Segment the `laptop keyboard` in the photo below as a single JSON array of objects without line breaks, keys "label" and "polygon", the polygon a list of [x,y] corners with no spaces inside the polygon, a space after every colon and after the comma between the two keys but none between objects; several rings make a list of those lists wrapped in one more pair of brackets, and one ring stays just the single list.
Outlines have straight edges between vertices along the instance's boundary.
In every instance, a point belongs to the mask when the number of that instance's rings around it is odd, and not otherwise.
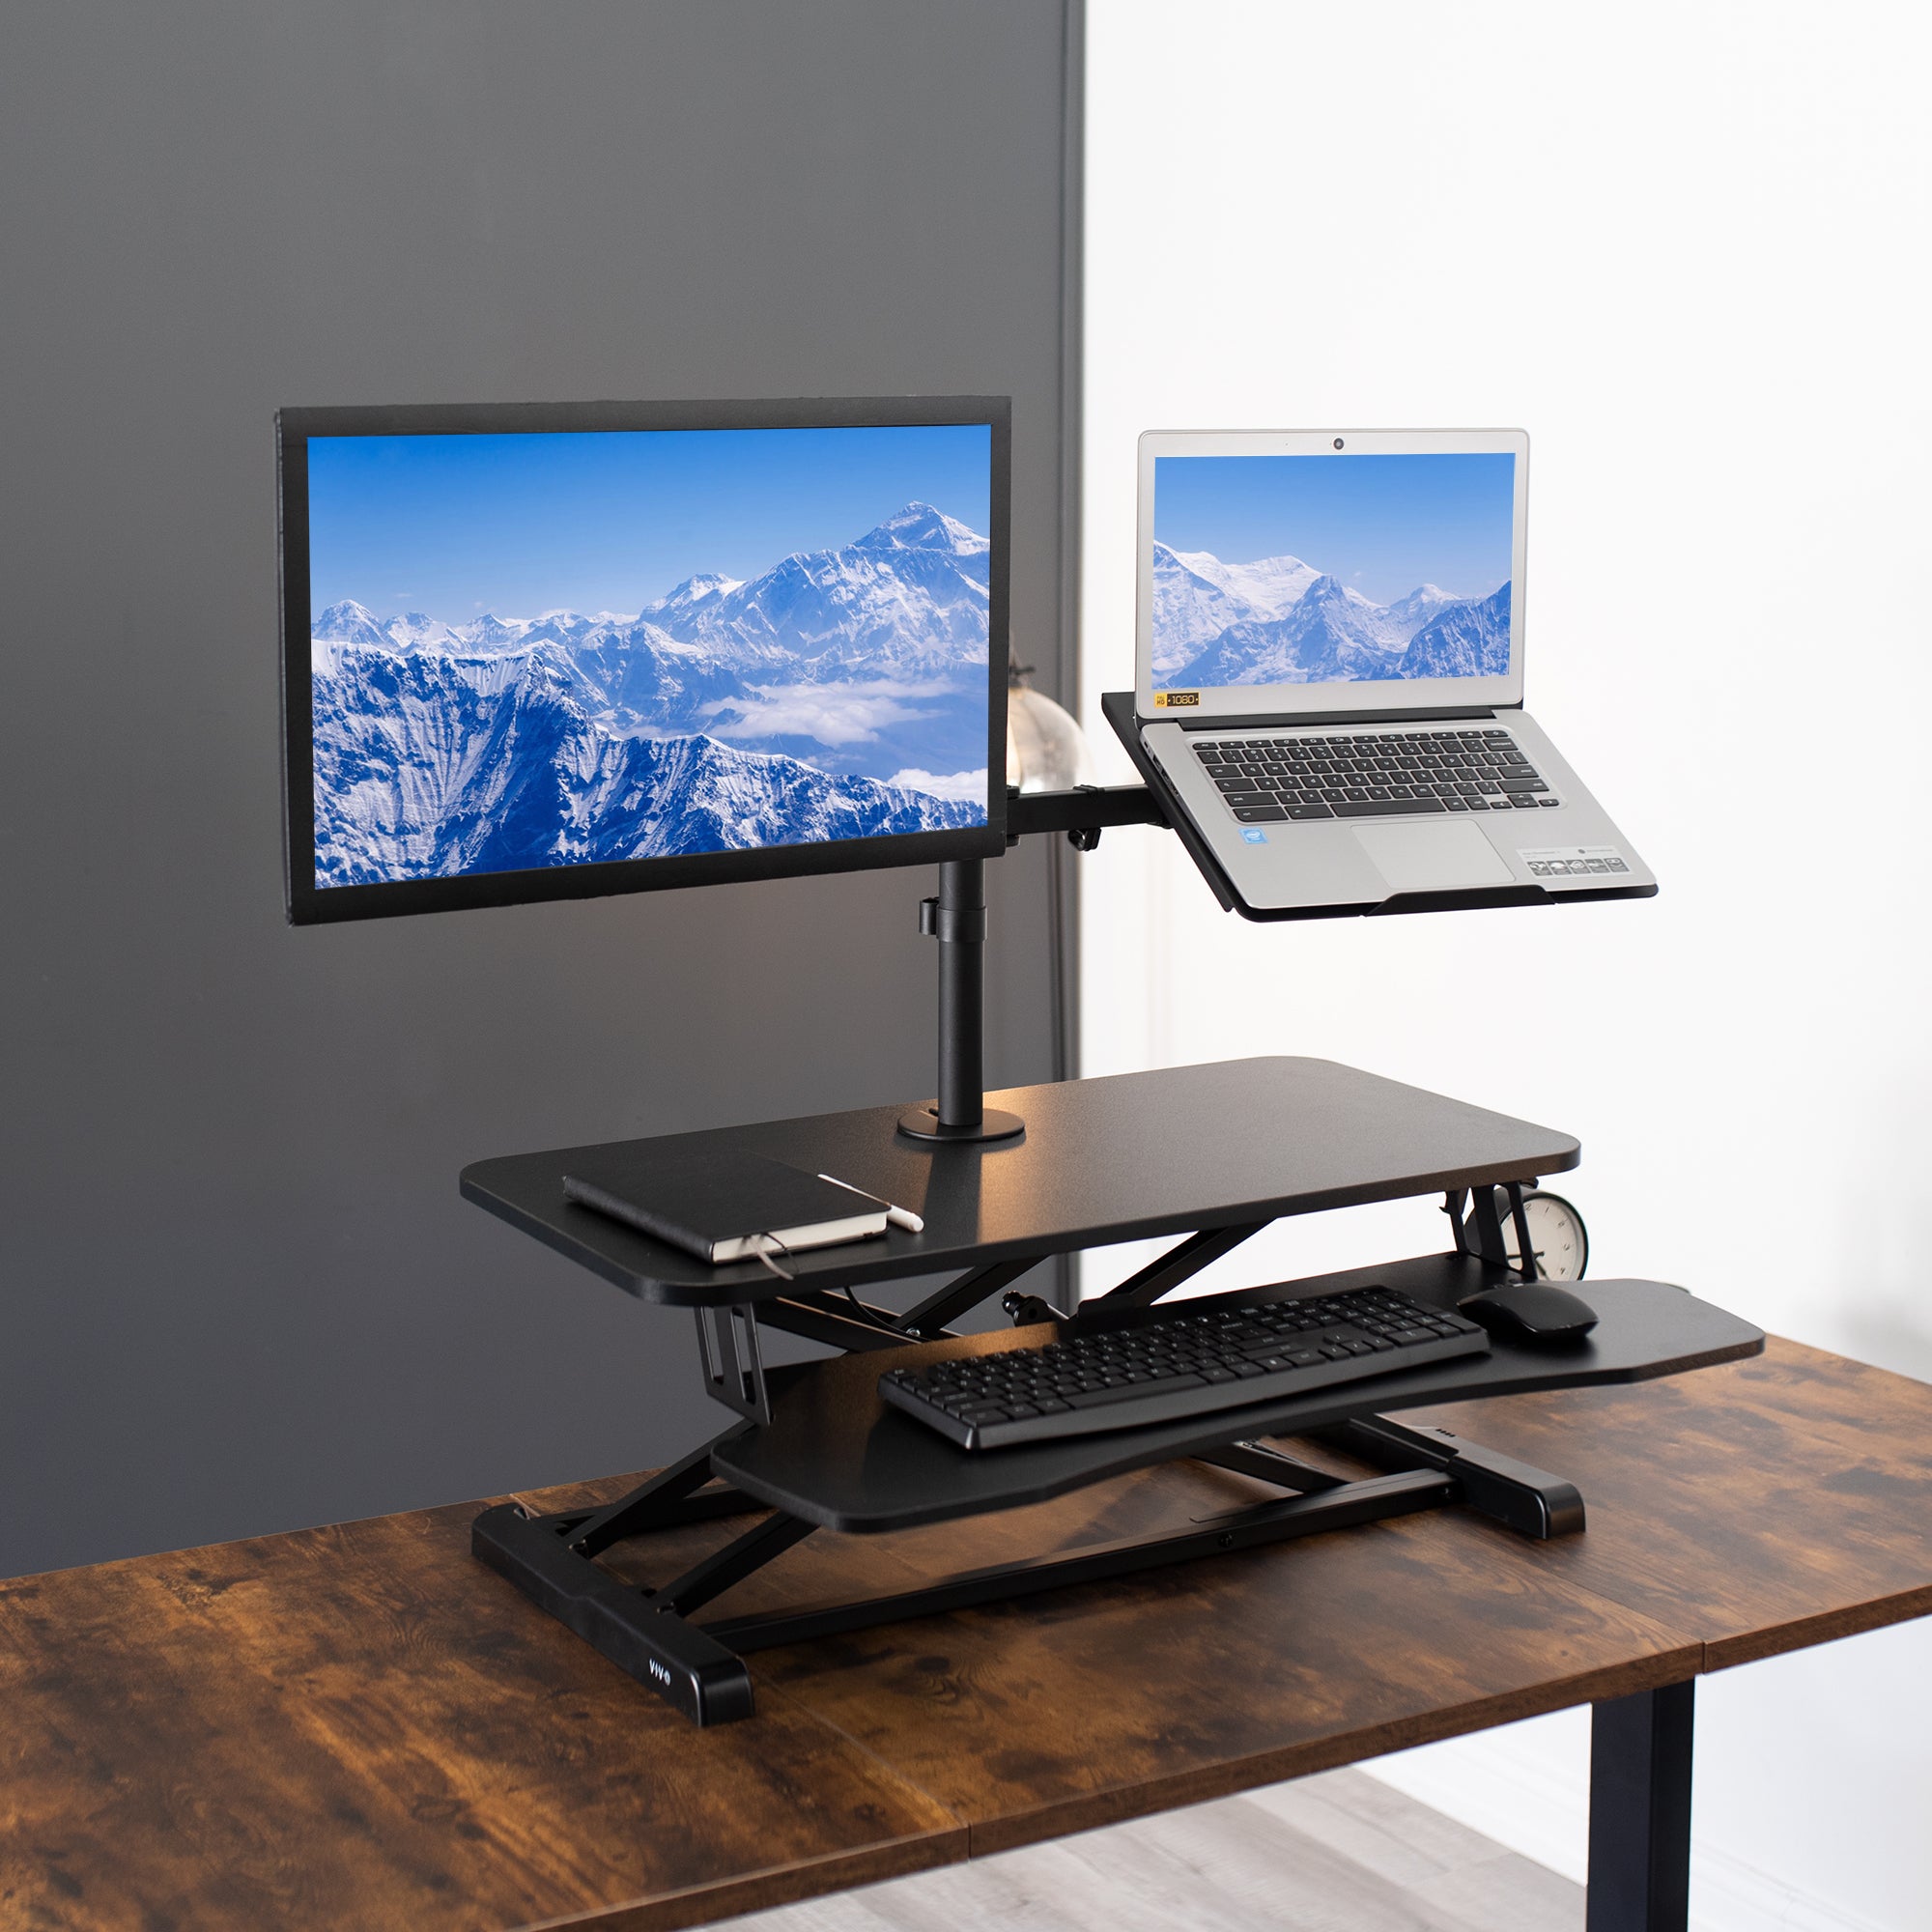
[{"label": "laptop keyboard", "polygon": [[1420,730],[1354,736],[1268,734],[1193,741],[1193,752],[1237,822],[1248,823],[1555,809],[1561,803],[1505,728]]}]

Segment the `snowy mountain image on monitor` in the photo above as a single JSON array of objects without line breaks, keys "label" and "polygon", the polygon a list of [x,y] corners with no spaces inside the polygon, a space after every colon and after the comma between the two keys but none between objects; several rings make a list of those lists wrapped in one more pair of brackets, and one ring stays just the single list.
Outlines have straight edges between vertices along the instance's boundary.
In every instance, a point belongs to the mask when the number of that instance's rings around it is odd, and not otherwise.
[{"label": "snowy mountain image on monitor", "polygon": [[553,609],[530,616],[489,612],[458,623],[342,598],[318,613],[311,625],[316,883],[318,888],[962,828],[987,821],[988,540],[940,510],[917,500],[838,549],[788,554],[750,581],[698,573],[635,613]]},{"label": "snowy mountain image on monitor", "polygon": [[1511,583],[1483,596],[1462,596],[1425,582],[1390,604],[1380,605],[1293,554],[1230,565],[1202,551],[1182,553],[1156,542],[1153,556],[1152,681],[1162,690],[1506,674],[1510,659]]}]

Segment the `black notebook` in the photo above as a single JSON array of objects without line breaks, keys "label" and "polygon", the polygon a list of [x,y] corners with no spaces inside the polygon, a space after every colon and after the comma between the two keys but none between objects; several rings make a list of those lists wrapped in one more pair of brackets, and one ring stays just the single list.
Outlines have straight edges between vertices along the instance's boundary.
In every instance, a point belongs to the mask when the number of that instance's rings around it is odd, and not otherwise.
[{"label": "black notebook", "polygon": [[713,1264],[753,1259],[766,1252],[825,1246],[884,1233],[889,1204],[770,1158],[748,1153],[643,1144],[586,1152],[562,1179],[566,1197]]}]

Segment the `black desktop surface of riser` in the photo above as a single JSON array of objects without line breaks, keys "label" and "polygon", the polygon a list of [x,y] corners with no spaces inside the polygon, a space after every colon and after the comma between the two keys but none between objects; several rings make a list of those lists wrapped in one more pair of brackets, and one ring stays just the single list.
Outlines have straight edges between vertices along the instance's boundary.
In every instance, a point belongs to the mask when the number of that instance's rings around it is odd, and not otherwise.
[{"label": "black desktop surface of riser", "polygon": [[[986,1097],[1027,1122],[1023,1138],[983,1146],[923,1146],[895,1132],[903,1104],[709,1131],[690,1138],[750,1151],[851,1183],[923,1216],[925,1229],[796,1255],[799,1282],[818,1286],[876,1283],[1046,1255],[1568,1171],[1580,1157],[1574,1137],[1327,1061],[1286,1057],[1243,1060],[1009,1090]],[[582,1148],[479,1161],[462,1174],[463,1196],[642,1299],[681,1306],[717,1306],[781,1294],[786,1288],[755,1261],[713,1266],[564,1199],[562,1180]]]}]

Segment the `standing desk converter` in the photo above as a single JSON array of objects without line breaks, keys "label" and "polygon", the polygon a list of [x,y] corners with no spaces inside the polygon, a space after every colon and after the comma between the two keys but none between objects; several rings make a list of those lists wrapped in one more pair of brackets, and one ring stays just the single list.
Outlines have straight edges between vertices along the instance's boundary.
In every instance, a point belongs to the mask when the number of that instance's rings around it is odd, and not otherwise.
[{"label": "standing desk converter", "polygon": [[[1051,1323],[992,1335],[952,1336],[944,1326],[1051,1255],[1149,1236],[1180,1236],[1177,1245],[1104,1300],[1142,1308],[1280,1216],[1428,1193],[1490,1206],[1488,1235],[1450,1253],[1239,1293],[1232,1300],[1269,1300],[1382,1281],[1441,1306],[1506,1276],[1492,1191],[1574,1167],[1580,1151],[1572,1137],[1324,1061],[1260,1059],[1021,1089],[994,1097],[1029,1123],[1018,1141],[930,1147],[895,1135],[895,1109],[864,1110],[683,1136],[686,1145],[764,1154],[848,1180],[922,1214],[924,1231],[797,1254],[797,1280],[781,1283],[756,1262],[714,1267],[564,1199],[561,1179],[584,1151],[568,1149],[480,1163],[463,1174],[465,1196],[645,1300],[696,1310],[707,1377],[741,1420],[645,1485],[600,1507],[533,1515],[504,1504],[476,1520],[474,1551],[612,1661],[703,1724],[743,1719],[753,1708],[748,1653],[1461,1502],[1539,1540],[1579,1530],[1585,1503],[1567,1479],[1463,1441],[1388,1423],[1377,1410],[1531,1390],[1634,1381],[1757,1353],[1759,1330],[1672,1287],[1649,1282],[1593,1283],[1600,1324],[1584,1342],[1558,1350],[1493,1342],[1491,1353],[1174,1423],[971,1456],[880,1402],[875,1381],[895,1361],[1045,1343]],[[1276,1496],[1171,1530],[1023,1556],[859,1600],[832,1597],[700,1624],[698,1611],[818,1529],[867,1536],[1030,1507],[1116,1477],[1189,1458],[1272,1485]],[[746,1533],[642,1590],[595,1560],[618,1542],[715,1516],[769,1511]],[[1320,1432],[1384,1471],[1348,1481],[1260,1440]],[[861,1287],[955,1268],[959,1276],[897,1317],[858,1298]],[[762,1324],[846,1350],[832,1361],[767,1370],[756,1338]]]}]

